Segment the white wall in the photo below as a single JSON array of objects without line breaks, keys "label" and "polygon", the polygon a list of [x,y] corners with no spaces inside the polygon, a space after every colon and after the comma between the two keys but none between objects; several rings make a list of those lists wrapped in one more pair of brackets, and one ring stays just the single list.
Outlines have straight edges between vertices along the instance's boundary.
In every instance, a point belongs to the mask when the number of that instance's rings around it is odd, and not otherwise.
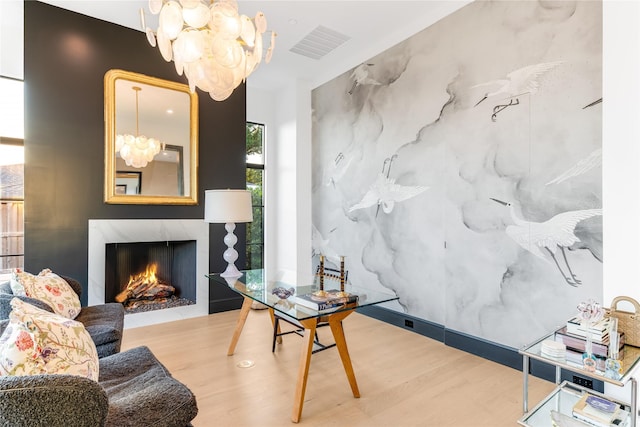
[{"label": "white wall", "polygon": [[311,162],[311,105],[311,88],[308,82],[298,80],[296,98],[297,111],[296,148],[296,207],[297,211],[296,222],[296,241],[297,251],[296,269],[298,281],[310,278],[312,273],[311,256],[312,251],[311,238],[312,234],[311,201],[311,187],[312,183]]},{"label": "white wall", "polygon": [[[603,183],[604,213],[603,217],[604,235],[604,304],[608,305],[615,296],[628,295],[640,301],[640,249],[638,244],[640,235],[640,148],[640,61],[640,3],[635,1],[604,1],[603,101]],[[606,392],[628,401],[630,397],[630,385],[623,390],[613,385],[605,384]]]},{"label": "white wall", "polygon": [[604,303],[608,304],[616,295],[629,295],[640,301],[640,250],[639,246],[640,224],[640,104],[640,3],[636,1],[604,1],[603,108],[603,134],[604,258]]},{"label": "white wall", "polygon": [[23,1],[17,0],[0,0],[0,75],[20,80],[24,79],[23,58],[23,51],[24,47],[23,38],[23,25],[24,5]]},{"label": "white wall", "polygon": [[266,128],[265,179],[265,267],[269,278],[273,279],[285,272],[293,272],[299,280],[310,277],[311,271],[310,255],[311,251],[311,201],[310,197],[311,177],[310,167],[311,161],[311,140],[310,88],[308,82],[298,81],[288,87],[277,91],[268,91],[247,87],[247,120],[264,124]]},{"label": "white wall", "polygon": [[275,123],[274,98],[275,100],[274,92],[255,88],[247,87],[246,103],[247,107],[246,116],[246,121],[258,123],[265,125],[265,170],[263,178],[263,195],[265,199],[265,205],[263,231],[265,235],[264,258],[264,268],[269,272],[275,269],[275,261],[274,248],[275,236],[277,235],[274,220],[277,216],[275,207],[270,198],[276,193],[271,189],[275,189],[274,180],[278,177],[274,163],[276,150],[277,136],[277,127]]}]

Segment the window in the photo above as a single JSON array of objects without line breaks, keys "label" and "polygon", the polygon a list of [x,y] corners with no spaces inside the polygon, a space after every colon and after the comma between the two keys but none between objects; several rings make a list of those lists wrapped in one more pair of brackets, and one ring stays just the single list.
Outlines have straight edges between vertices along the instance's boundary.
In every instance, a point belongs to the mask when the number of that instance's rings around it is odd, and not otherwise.
[{"label": "window", "polygon": [[24,133],[23,104],[23,81],[4,78],[0,78],[0,276],[7,274],[14,268],[22,268],[24,264],[24,149],[23,137]]},{"label": "window", "polygon": [[255,123],[247,123],[246,128],[246,182],[247,190],[250,190],[252,195],[253,215],[253,222],[247,224],[246,251],[246,262],[245,269],[259,269],[263,268],[264,260],[264,232],[263,228],[264,218],[264,196],[263,192],[264,174],[264,125]]},{"label": "window", "polygon": [[24,263],[24,229],[23,225],[24,195],[24,148],[21,140],[0,137],[0,275],[9,273],[14,268],[22,268]]}]

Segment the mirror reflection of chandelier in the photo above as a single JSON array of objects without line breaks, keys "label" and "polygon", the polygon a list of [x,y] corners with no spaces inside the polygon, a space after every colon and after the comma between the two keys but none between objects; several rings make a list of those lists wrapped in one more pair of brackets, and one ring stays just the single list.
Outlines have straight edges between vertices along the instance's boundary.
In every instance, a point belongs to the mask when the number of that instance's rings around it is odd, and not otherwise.
[{"label": "mirror reflection of chandelier", "polygon": [[[236,0],[179,0],[149,0],[149,8],[152,14],[159,14],[159,26],[155,34],[149,27],[145,29],[149,43],[154,47],[157,45],[163,57],[168,63],[173,59],[178,75],[186,74],[191,91],[195,93],[195,86],[208,93],[215,101],[222,101],[229,97],[235,88],[247,78],[258,66],[262,60],[263,52],[263,35],[266,31],[267,23],[264,14],[259,11],[253,19],[239,14]],[[276,34],[272,31],[270,45],[264,57],[267,64],[271,59]]]},{"label": "mirror reflection of chandelier", "polygon": [[156,154],[160,152],[162,148],[162,143],[158,140],[154,138],[148,138],[143,135],[139,135],[139,126],[138,97],[139,93],[142,89],[139,87],[135,86],[131,88],[135,91],[136,105],[135,113],[136,123],[136,132],[135,136],[130,134],[123,134],[116,135],[115,148],[116,152],[119,152],[121,157],[125,162],[127,166],[131,166],[137,168],[142,168],[152,161]]}]

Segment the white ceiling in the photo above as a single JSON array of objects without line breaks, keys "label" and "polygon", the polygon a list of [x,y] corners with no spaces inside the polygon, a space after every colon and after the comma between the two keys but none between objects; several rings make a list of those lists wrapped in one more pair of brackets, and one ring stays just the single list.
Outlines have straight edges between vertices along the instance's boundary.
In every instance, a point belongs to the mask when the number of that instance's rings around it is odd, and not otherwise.
[{"label": "white ceiling", "polygon": [[[252,17],[259,11],[264,12],[268,22],[268,29],[278,33],[273,59],[270,64],[262,64],[248,80],[248,86],[270,90],[281,88],[294,78],[308,81],[311,87],[316,87],[414,34],[468,3],[470,0],[356,1],[329,0],[319,1],[307,0],[285,1],[245,1],[238,1],[240,13]],[[147,26],[157,29],[157,17],[149,12],[147,0],[43,0],[50,4],[141,31],[140,10],[144,8]],[[349,36],[349,40],[319,60],[311,59],[288,50],[319,25]]]}]

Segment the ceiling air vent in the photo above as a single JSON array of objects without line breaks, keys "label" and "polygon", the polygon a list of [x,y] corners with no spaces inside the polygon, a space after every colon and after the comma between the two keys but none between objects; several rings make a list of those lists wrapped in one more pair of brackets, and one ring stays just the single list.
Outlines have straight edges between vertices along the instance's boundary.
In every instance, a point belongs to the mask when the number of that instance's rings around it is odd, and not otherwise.
[{"label": "ceiling air vent", "polygon": [[327,54],[345,42],[350,39],[350,37],[330,29],[323,26],[318,26],[294,46],[289,51],[314,59],[319,59]]}]

